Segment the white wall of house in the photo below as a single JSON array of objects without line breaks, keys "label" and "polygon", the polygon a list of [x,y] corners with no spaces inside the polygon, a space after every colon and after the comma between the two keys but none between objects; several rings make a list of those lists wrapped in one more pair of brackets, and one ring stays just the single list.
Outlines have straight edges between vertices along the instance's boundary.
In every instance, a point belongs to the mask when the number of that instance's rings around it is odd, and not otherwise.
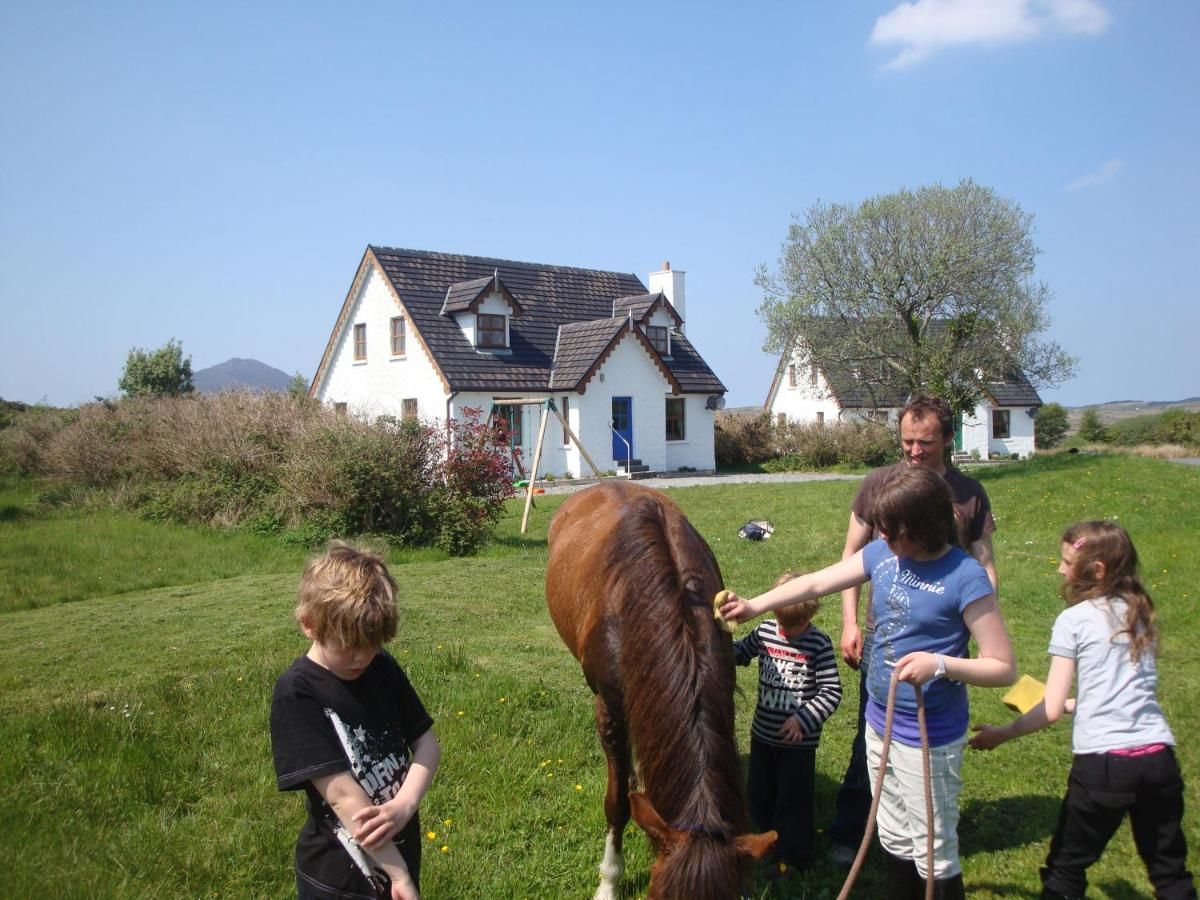
[{"label": "white wall of house", "polygon": [[[683,467],[704,471],[715,469],[715,411],[707,409],[707,395],[683,395],[685,402],[685,435],[682,441],[665,441],[666,458],[664,471],[677,471]],[[664,397],[664,434],[665,430],[665,401]]]},{"label": "white wall of house", "polygon": [[788,366],[794,366],[795,385],[788,367],[784,368],[768,408],[773,421],[778,421],[780,415],[786,416],[789,422],[805,424],[822,420],[827,424],[834,424],[841,415],[841,411],[823,375],[817,371],[814,381],[813,368],[794,355]]},{"label": "white wall of house", "polygon": [[[369,418],[385,415],[401,416],[404,399],[417,399],[418,416],[425,418],[445,417],[445,391],[431,361],[413,333],[411,321],[406,321],[405,354],[394,357],[391,352],[391,318],[404,314],[373,265],[367,270],[349,311],[346,324],[332,353],[325,377],[316,394],[316,399],[330,405],[345,403],[349,413]],[[354,333],[356,324],[366,324],[366,360],[355,360]]]},{"label": "white wall of house", "polygon": [[[1010,456],[1015,453],[1024,459],[1035,454],[1034,434],[1034,419],[1028,413],[1028,407],[992,407],[987,401],[979,405],[972,416],[963,419],[963,451],[977,455],[981,459],[987,459],[992,455]],[[1008,424],[1008,437],[999,436],[995,414],[998,410],[1002,413],[1007,412]]]}]

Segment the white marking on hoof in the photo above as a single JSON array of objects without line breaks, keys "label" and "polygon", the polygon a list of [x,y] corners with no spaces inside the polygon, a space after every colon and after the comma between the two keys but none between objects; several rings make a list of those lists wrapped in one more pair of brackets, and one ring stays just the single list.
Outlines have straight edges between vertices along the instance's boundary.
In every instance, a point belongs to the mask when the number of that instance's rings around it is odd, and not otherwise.
[{"label": "white marking on hoof", "polygon": [[619,883],[623,874],[624,866],[623,856],[616,848],[614,835],[610,830],[606,836],[604,857],[599,867],[601,881],[593,900],[617,900]]}]

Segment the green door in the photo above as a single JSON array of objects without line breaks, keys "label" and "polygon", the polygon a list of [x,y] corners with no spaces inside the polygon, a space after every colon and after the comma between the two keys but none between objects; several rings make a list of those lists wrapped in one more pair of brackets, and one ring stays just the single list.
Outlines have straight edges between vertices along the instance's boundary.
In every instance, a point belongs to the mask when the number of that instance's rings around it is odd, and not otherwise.
[{"label": "green door", "polygon": [[954,419],[954,450],[957,452],[963,450],[963,438],[962,417],[962,413],[956,413]]}]

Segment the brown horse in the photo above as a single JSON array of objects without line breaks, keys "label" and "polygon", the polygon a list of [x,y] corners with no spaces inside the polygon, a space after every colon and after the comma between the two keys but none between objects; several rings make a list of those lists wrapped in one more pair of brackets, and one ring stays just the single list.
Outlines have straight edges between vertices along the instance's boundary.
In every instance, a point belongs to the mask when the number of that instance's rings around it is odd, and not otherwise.
[{"label": "brown horse", "polygon": [[[648,899],[726,900],[738,897],[745,866],[771,849],[776,834],[747,835],[741,770],[734,735],[734,666],[731,639],[713,619],[711,603],[723,582],[713,553],[675,504],[659,493],[628,482],[606,482],[571,496],[560,508],[550,526],[546,589],[549,612],[566,646],[580,662],[595,699],[596,728],[608,761],[605,806],[608,829],[597,900],[614,899],[623,869],[622,840],[630,812],[652,841],[657,857],[651,871]],[[636,752],[640,793],[630,793],[631,749]]]}]

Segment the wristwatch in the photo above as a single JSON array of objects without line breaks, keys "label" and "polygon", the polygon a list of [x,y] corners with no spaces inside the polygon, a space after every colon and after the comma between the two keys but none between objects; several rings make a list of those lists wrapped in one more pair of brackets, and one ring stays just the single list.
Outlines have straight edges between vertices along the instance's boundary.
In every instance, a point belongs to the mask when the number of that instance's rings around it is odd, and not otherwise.
[{"label": "wristwatch", "polygon": [[944,654],[938,654],[938,665],[934,675],[934,679],[939,679],[944,677],[946,673],[946,659]]}]

